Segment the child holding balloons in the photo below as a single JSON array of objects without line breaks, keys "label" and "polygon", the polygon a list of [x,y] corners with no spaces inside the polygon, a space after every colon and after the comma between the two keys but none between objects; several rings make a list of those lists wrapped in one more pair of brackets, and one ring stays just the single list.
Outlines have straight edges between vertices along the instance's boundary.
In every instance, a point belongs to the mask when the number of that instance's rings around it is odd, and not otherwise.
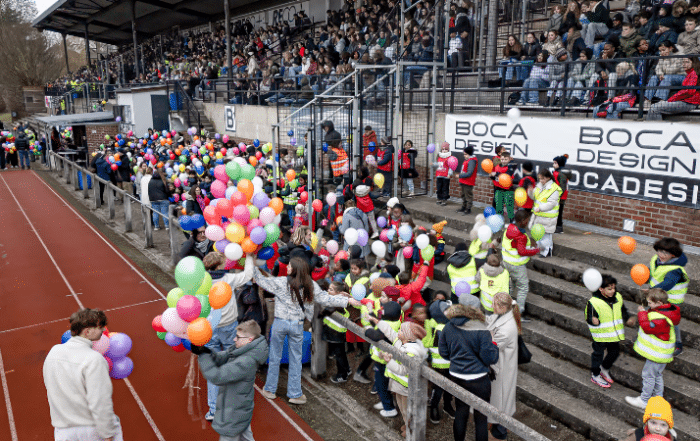
[{"label": "child holding balloons", "polygon": [[436,178],[437,192],[437,204],[440,205],[445,206],[449,197],[449,192],[450,178],[454,170],[448,165],[448,161],[451,157],[450,144],[446,142],[442,142],[440,152],[439,150],[437,161],[432,165],[437,168],[435,174]]},{"label": "child holding balloons", "polygon": [[511,163],[512,157],[508,151],[502,150],[500,157],[500,163],[492,169],[491,175],[495,189],[494,195],[496,203],[496,214],[503,215],[504,205],[507,213],[507,220],[506,224],[510,223],[514,216],[514,197],[512,184],[513,176],[517,168],[517,164]]},{"label": "child holding balloons", "polygon": [[[331,314],[336,311],[343,315],[347,314],[345,308],[326,308],[320,313],[323,318],[323,330],[322,337],[328,344],[328,349],[329,355],[335,359],[336,365],[336,374],[330,378],[333,383],[341,383],[346,382],[351,371],[345,348],[346,335],[347,329],[341,324],[332,318]],[[332,282],[327,290],[330,296],[338,296],[343,294],[349,292],[349,288],[342,282]],[[323,290],[323,285],[319,285]]]}]

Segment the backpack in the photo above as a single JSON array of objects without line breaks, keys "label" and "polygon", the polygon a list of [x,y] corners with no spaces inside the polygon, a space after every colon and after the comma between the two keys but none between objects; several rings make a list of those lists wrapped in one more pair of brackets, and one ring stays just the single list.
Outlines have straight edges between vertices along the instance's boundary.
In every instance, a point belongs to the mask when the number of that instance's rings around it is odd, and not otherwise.
[{"label": "backpack", "polygon": [[[607,90],[596,90],[590,92],[590,106],[593,107],[598,106],[603,103],[607,100]],[[600,78],[595,82],[595,87],[602,88],[607,88],[607,81]]]},{"label": "backpack", "polygon": [[508,98],[508,104],[510,105],[514,105],[520,100],[521,96],[521,92],[516,92],[518,91],[511,93]]},{"label": "backpack", "polygon": [[267,320],[264,307],[258,293],[258,285],[254,284],[246,284],[236,292],[236,298],[238,313],[238,323],[249,320],[254,320],[264,329]]}]

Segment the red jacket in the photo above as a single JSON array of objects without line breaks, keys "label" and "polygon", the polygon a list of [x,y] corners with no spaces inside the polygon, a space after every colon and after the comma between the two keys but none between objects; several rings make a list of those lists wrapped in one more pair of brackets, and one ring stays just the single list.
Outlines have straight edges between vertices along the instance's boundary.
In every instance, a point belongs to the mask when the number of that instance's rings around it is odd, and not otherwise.
[{"label": "red jacket", "polygon": [[670,327],[666,320],[660,319],[650,321],[648,318],[648,313],[652,311],[660,313],[669,318],[675,327],[679,324],[681,319],[680,308],[676,305],[668,303],[657,308],[646,311],[642,311],[638,313],[639,325],[646,334],[654,335],[662,340],[667,341],[670,339]]},{"label": "red jacket", "polygon": [[428,266],[423,265],[419,272],[416,280],[406,285],[395,285],[399,290],[401,297],[412,302],[411,307],[406,312],[410,314],[414,305],[416,304],[427,305],[422,297],[421,291],[427,280]]},{"label": "red jacket", "polygon": [[[558,185],[561,187],[561,185],[559,181],[559,177],[560,171],[558,170],[553,171],[553,176],[556,183]],[[567,200],[568,196],[568,186],[567,184],[567,188],[563,193],[560,198],[563,201]]]},{"label": "red jacket", "polygon": [[[472,175],[468,178],[460,178],[459,181],[460,184],[474,186],[476,179],[477,175],[478,163]],[[466,173],[468,169],[469,162],[472,161],[477,162],[477,156],[472,156],[467,160],[463,161],[461,173]]]},{"label": "red jacket", "polygon": [[514,224],[509,224],[506,234],[506,237],[511,240],[512,246],[517,249],[519,256],[533,256],[539,253],[540,251],[538,247],[530,248],[527,247],[527,243],[528,239],[525,233],[521,232],[519,228]]},{"label": "red jacket", "polygon": [[[692,89],[685,89],[678,92],[669,98],[668,102],[682,101],[691,104],[696,105],[700,105],[700,91]],[[684,86],[698,86],[698,77],[696,73],[693,69],[687,71],[686,77],[681,84]]]},{"label": "red jacket", "polygon": [[512,179],[514,170],[512,167],[504,166],[500,165],[494,167],[493,170],[496,174],[495,178],[493,180],[494,186],[500,189],[507,190],[514,190],[512,185],[508,188],[501,186],[498,179],[501,174],[508,174]]},{"label": "red jacket", "polygon": [[370,188],[365,184],[357,186],[354,191],[356,203],[358,208],[365,213],[368,213],[374,211],[374,205],[372,200],[370,196]]},{"label": "red jacket", "polygon": [[[528,186],[533,188],[536,186],[536,182],[533,176],[529,175],[527,175],[522,178],[519,182],[518,186],[521,187],[525,188],[525,183],[528,182],[532,185]],[[527,208],[531,209],[534,205],[534,201],[528,196],[526,203],[521,207],[523,208]]]},{"label": "red jacket", "polygon": [[440,157],[437,158],[437,162],[440,163],[440,167],[436,169],[436,177],[447,178],[449,174],[449,168],[446,162],[449,158],[449,156],[444,158]]}]

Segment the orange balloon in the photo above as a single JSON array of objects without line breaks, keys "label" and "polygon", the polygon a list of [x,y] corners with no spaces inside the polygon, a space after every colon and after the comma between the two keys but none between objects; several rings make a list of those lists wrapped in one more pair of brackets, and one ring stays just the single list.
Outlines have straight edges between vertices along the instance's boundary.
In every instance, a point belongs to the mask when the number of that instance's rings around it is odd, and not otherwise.
[{"label": "orange balloon", "polygon": [[227,282],[222,281],[214,284],[211,288],[209,292],[209,303],[213,309],[219,309],[226,305],[231,300],[232,296],[232,288]]},{"label": "orange balloon", "polygon": [[183,208],[181,211],[182,214],[185,215],[187,214],[187,212],[186,208]]},{"label": "orange balloon", "polygon": [[188,325],[187,330],[187,334],[189,339],[193,345],[201,346],[204,345],[210,341],[213,333],[210,322],[206,318],[200,317],[194,320]]},{"label": "orange balloon", "polygon": [[283,206],[283,202],[281,198],[276,197],[271,200],[269,204],[269,207],[273,209],[276,214],[279,215],[282,211],[284,207]]},{"label": "orange balloon", "polygon": [[628,255],[634,251],[636,247],[636,240],[631,237],[627,236],[623,236],[618,239],[618,246],[622,252]]},{"label": "orange balloon", "polygon": [[164,165],[163,162],[159,162],[158,161],[157,168],[163,168]]},{"label": "orange balloon", "polygon": [[490,174],[493,170],[493,163],[491,159],[484,159],[481,163],[482,169],[488,174]]},{"label": "orange balloon", "polygon": [[336,219],[336,224],[342,224],[343,218],[343,216],[338,216]]},{"label": "orange balloon", "polygon": [[649,280],[650,272],[649,268],[643,264],[637,264],[632,267],[630,274],[633,280],[636,284],[640,286],[644,284]]},{"label": "orange balloon", "polygon": [[119,153],[116,153],[114,156],[115,161],[119,161],[120,160],[120,156]]},{"label": "orange balloon", "polygon": [[254,190],[254,186],[250,180],[243,179],[238,182],[237,187],[238,191],[239,191],[245,195],[248,201],[250,201],[253,195]]},{"label": "orange balloon", "polygon": [[166,140],[166,144],[168,145],[172,145],[172,140],[173,139],[169,138]]},{"label": "orange balloon", "polygon": [[285,175],[287,179],[287,181],[291,182],[292,181],[295,179],[296,175],[295,171],[292,169],[287,170],[287,171]]},{"label": "orange balloon", "polygon": [[510,188],[512,184],[512,177],[504,173],[503,173],[499,175],[498,180],[499,184],[503,187],[506,188]]},{"label": "orange balloon", "polygon": [[179,148],[175,150],[175,154],[176,156],[180,156],[181,155],[181,151]]},{"label": "orange balloon", "polygon": [[199,136],[195,135],[193,138],[194,142],[195,141],[199,140]]},{"label": "orange balloon", "polygon": [[250,156],[249,159],[249,163],[254,167],[256,167],[258,163],[258,161],[255,156]]},{"label": "orange balloon", "polygon": [[251,237],[245,237],[241,243],[241,247],[244,253],[248,254],[253,253],[257,250],[258,245],[255,244],[250,238]]},{"label": "orange balloon", "polygon": [[161,138],[160,142],[161,146],[164,146],[165,144],[165,140]]}]

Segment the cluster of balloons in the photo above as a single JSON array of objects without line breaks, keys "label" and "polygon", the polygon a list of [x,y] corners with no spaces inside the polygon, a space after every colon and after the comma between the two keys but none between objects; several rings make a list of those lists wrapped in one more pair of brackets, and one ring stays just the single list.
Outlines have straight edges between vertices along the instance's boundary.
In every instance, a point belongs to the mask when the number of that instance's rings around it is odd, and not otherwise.
[{"label": "cluster of balloons", "polygon": [[[103,355],[108,364],[110,377],[114,379],[123,379],[129,376],[132,372],[134,367],[134,363],[128,355],[132,348],[132,341],[130,337],[124,333],[116,332],[110,332],[106,329],[99,340],[93,342],[92,349]],[[71,331],[69,330],[62,335],[61,340],[62,344],[66,343],[71,337]]]}]

